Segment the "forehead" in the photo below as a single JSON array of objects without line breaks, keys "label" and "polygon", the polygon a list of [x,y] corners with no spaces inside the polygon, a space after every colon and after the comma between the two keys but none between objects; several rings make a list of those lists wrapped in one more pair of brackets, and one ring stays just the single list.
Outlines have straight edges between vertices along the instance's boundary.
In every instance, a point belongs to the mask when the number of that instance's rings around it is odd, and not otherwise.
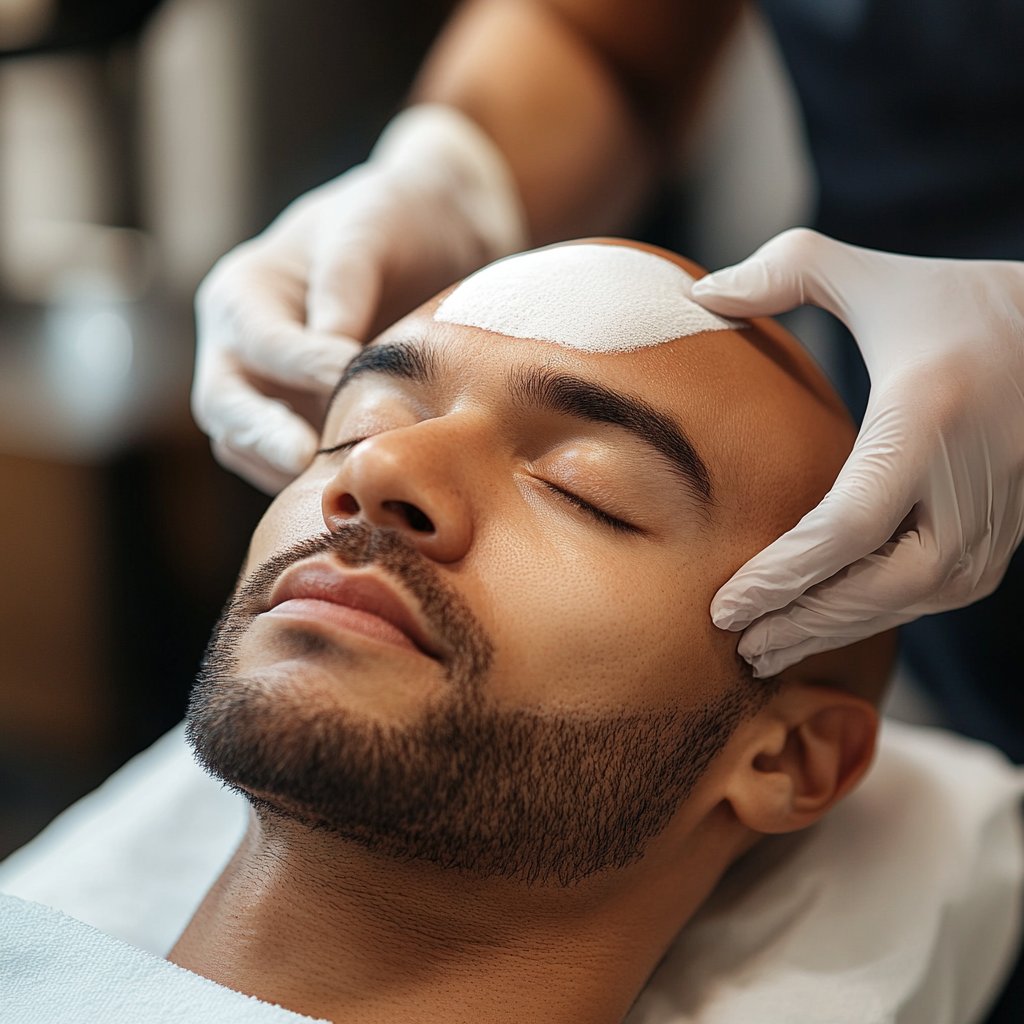
[{"label": "forehead", "polygon": [[539,369],[558,375],[564,375],[641,399],[677,420],[698,422],[722,407],[723,392],[732,373],[726,367],[731,338],[708,334],[702,338],[711,346],[702,353],[687,352],[688,338],[627,352],[590,352],[529,338],[515,338],[473,326],[441,322],[433,316],[440,299],[435,299],[379,336],[367,349],[396,346],[412,354],[421,353],[429,363],[431,381],[446,392],[472,390],[478,387],[503,387],[520,376],[522,370]]},{"label": "forehead", "polygon": [[510,335],[480,327],[447,322],[436,315],[453,291],[446,292],[432,300],[376,338],[372,346],[401,344],[438,357],[439,376],[460,387],[486,378],[498,382],[507,380],[510,369],[533,366],[571,375],[641,398],[678,421],[698,437],[714,434],[717,439],[748,433],[742,424],[759,418],[764,426],[767,414],[797,397],[789,372],[752,342],[758,331],[719,329],[623,351],[598,350]]}]

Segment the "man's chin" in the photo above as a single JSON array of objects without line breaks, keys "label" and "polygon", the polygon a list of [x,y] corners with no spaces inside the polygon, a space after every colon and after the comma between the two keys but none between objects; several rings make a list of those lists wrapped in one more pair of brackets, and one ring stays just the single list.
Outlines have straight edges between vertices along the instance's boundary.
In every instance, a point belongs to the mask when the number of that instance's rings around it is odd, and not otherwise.
[{"label": "man's chin", "polygon": [[334,855],[357,853],[383,859],[387,862],[417,863],[422,866],[431,866],[435,869],[442,866],[430,851],[425,852],[415,836],[382,830],[368,823],[331,818],[314,807],[264,791],[247,789],[239,786],[232,786],[247,799],[263,831],[267,835],[299,842],[315,837],[318,846],[329,845]]},{"label": "man's chin", "polygon": [[449,687],[438,665],[428,659],[395,657],[388,651],[367,650],[324,643],[315,637],[301,639],[301,653],[294,649],[275,656],[262,652],[250,658],[240,657],[237,670],[239,680],[250,692],[258,691],[269,712],[276,704],[281,714],[301,714],[304,719],[312,707],[324,715],[348,713],[383,726],[409,725],[421,718],[427,708],[443,698]]},{"label": "man's chin", "polygon": [[330,828],[331,824],[322,813],[298,801],[289,799],[264,789],[250,787],[236,783],[230,785],[247,800],[263,824],[289,823],[316,830]]}]

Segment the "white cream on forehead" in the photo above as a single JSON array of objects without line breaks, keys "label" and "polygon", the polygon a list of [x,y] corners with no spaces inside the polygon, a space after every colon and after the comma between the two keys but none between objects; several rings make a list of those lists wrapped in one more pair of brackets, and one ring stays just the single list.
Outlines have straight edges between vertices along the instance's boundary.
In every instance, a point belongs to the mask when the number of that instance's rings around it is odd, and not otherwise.
[{"label": "white cream on forehead", "polygon": [[433,317],[436,321],[477,328],[512,337],[545,341],[592,353],[627,352],[702,333],[742,327],[742,323],[715,316],[688,297],[694,278],[672,261],[642,250],[614,244],[557,245],[506,258],[486,267],[464,280],[440,304]]}]

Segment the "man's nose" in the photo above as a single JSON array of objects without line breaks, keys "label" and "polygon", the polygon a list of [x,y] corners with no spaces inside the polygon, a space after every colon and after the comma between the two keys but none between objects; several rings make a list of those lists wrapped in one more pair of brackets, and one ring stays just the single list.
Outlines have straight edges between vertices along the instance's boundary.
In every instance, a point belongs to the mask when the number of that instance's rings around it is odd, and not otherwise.
[{"label": "man's nose", "polygon": [[459,457],[449,438],[446,444],[435,420],[377,435],[359,443],[343,457],[343,463],[324,488],[322,496],[322,514],[328,530],[337,531],[355,522],[396,530],[421,553],[432,560],[448,563],[461,559],[469,551],[474,526],[467,498],[457,484],[452,465]]}]

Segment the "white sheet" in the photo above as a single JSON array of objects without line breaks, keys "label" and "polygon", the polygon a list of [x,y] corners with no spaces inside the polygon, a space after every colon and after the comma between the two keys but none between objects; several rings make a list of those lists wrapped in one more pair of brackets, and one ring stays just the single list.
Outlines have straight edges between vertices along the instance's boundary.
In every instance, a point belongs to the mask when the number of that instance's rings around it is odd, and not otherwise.
[{"label": "white sheet", "polygon": [[[819,826],[804,835],[765,843],[733,871],[675,942],[631,1012],[628,1024],[970,1024],[980,1018],[1013,960],[1019,930],[1024,851],[1019,818],[1024,776],[992,750],[938,731],[886,723],[875,768],[861,788]],[[244,831],[246,805],[209,778],[192,762],[179,727],[55,821],[42,835],[0,866],[0,890],[51,906],[158,956],[167,953]]]},{"label": "white sheet", "polygon": [[815,830],[758,847],[755,858],[736,867],[677,940],[637,1004],[628,1024],[974,1024],[983,1017],[1014,961],[1020,929],[1024,853],[1020,813],[1024,776],[993,750],[937,730],[886,723],[877,762],[867,782]]}]

